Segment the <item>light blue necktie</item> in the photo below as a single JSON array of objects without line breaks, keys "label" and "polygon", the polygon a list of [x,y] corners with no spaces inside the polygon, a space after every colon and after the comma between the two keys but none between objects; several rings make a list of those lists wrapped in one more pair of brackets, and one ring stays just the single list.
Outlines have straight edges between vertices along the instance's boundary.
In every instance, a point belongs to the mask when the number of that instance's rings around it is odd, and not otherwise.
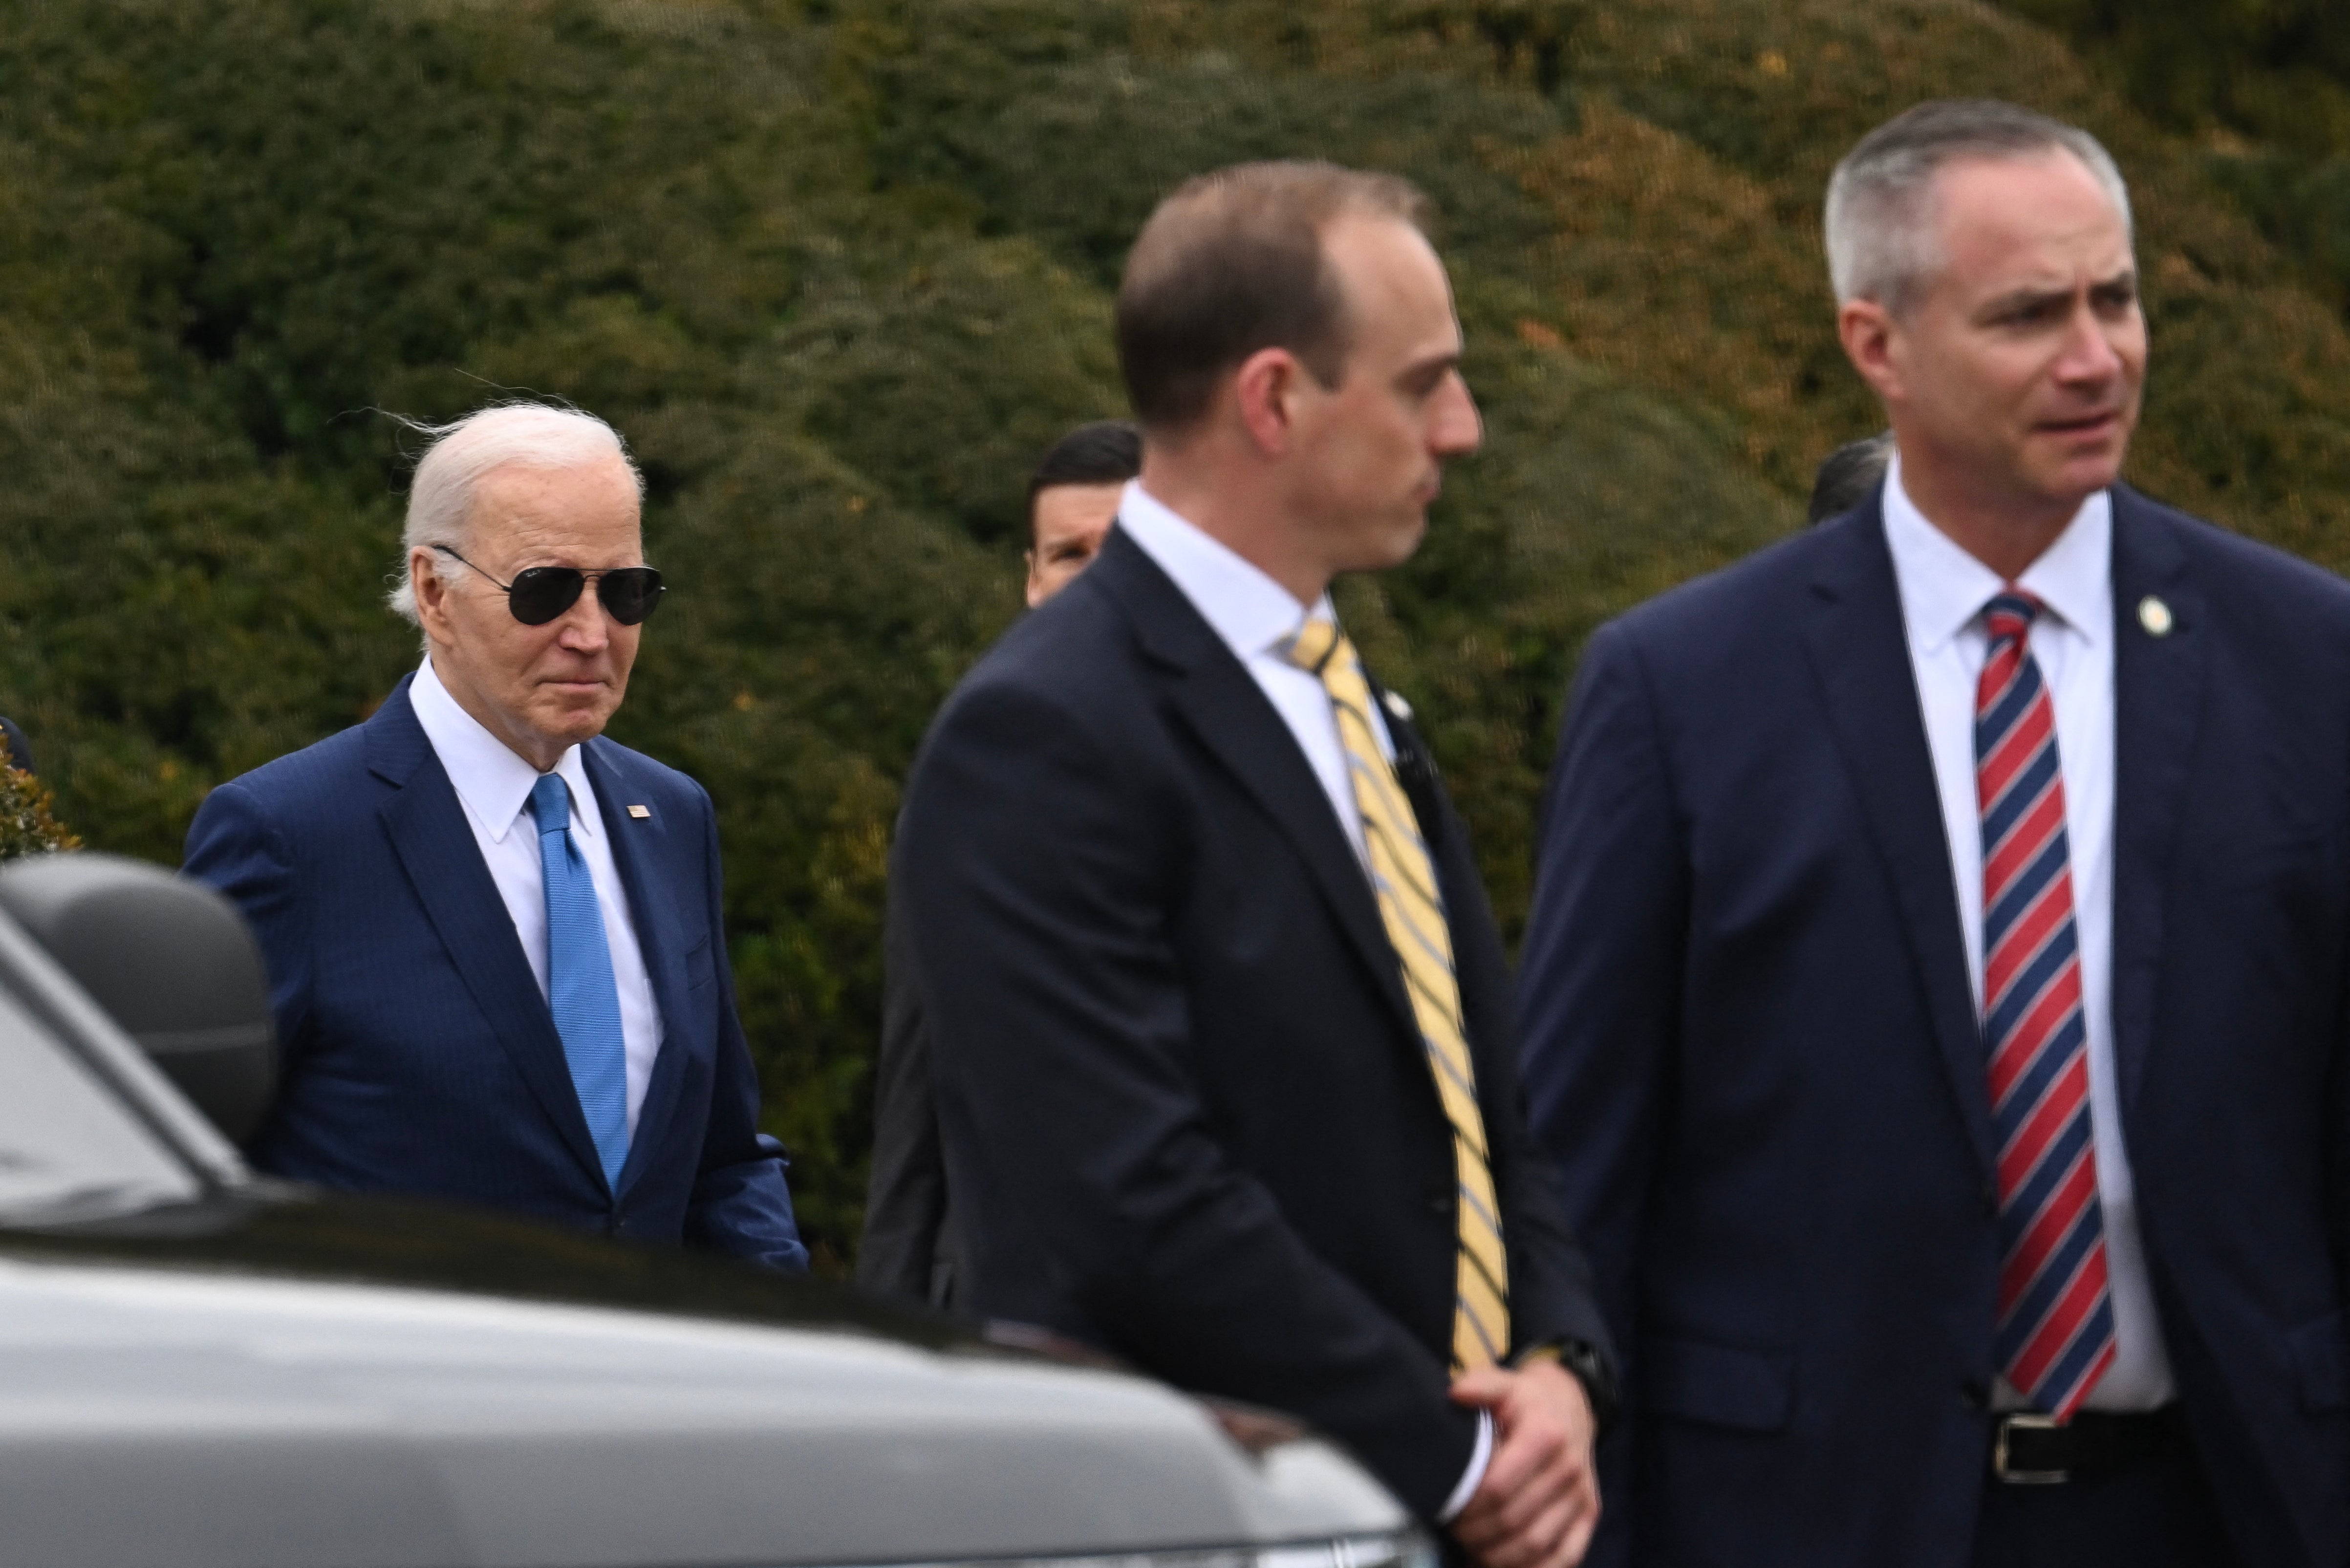
[{"label": "light blue necktie", "polygon": [[537,826],[546,909],[549,1003],[578,1098],[608,1181],[614,1190],[628,1151],[626,1051],[616,984],[598,899],[588,866],[569,832],[570,794],[563,778],[547,773],[534,784],[529,802]]}]

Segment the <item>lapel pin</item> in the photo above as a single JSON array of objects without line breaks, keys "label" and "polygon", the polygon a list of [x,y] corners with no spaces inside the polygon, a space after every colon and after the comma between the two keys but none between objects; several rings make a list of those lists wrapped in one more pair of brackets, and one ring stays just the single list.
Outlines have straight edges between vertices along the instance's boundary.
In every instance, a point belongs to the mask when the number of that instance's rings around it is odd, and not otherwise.
[{"label": "lapel pin", "polygon": [[631,805],[627,807],[628,815],[634,819],[650,819],[651,814],[649,807],[643,805]]},{"label": "lapel pin", "polygon": [[2174,618],[2172,611],[2164,600],[2158,597],[2150,595],[2140,600],[2137,608],[2138,619],[2145,631],[2152,637],[2160,638],[2167,636],[2173,629]]},{"label": "lapel pin", "polygon": [[1398,719],[1409,722],[1412,716],[1412,709],[1407,701],[1393,691],[1388,691],[1383,694],[1384,706]]}]

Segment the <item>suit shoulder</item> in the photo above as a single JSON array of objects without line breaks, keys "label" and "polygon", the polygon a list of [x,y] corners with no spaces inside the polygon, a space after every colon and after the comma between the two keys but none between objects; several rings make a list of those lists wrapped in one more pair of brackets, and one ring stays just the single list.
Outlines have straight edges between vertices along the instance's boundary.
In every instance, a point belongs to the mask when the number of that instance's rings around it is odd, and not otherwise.
[{"label": "suit shoulder", "polygon": [[1696,654],[1743,659],[1754,637],[1791,646],[1794,615],[1829,550],[1850,543],[1845,531],[1869,525],[1863,514],[1852,514],[1773,543],[1736,562],[1669,588],[1607,622],[1593,639],[1595,647],[1611,642],[1632,645],[1646,658],[1675,659]]},{"label": "suit shoulder", "polygon": [[1131,629],[1111,597],[1082,576],[1065,591],[1014,622],[960,682],[939,716],[942,724],[960,709],[971,706],[1033,703],[1094,722],[1133,709],[1138,650]]},{"label": "suit shoulder", "polygon": [[368,771],[363,725],[355,725],[232,779],[222,787],[238,791],[266,815],[282,823],[298,822],[313,816],[340,816],[359,798],[353,788]]},{"label": "suit shoulder", "polygon": [[2179,545],[2201,581],[2210,588],[2259,595],[2278,613],[2305,615],[2318,618],[2329,630],[2350,630],[2350,580],[2275,545],[2238,534],[2220,524],[2130,491],[2126,499],[2117,512],[2117,526],[2160,528]]}]

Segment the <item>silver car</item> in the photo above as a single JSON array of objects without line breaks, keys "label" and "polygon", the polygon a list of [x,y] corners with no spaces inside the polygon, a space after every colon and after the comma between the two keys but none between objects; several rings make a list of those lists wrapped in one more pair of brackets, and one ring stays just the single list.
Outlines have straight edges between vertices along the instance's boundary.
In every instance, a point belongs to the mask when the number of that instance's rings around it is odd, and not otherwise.
[{"label": "silver car", "polygon": [[721,1260],[642,1250],[455,1208],[333,1196],[257,1179],[232,1143],[266,1106],[273,1050],[259,961],[235,913],[213,894],[134,862],[74,855],[19,863],[0,875],[0,1565],[127,1568],[634,1568],[1043,1562],[1136,1568],[1433,1568],[1435,1552],[1401,1508],[1348,1457],[1276,1416],[1214,1406],[1022,1335],[900,1311],[837,1286],[778,1279]]}]

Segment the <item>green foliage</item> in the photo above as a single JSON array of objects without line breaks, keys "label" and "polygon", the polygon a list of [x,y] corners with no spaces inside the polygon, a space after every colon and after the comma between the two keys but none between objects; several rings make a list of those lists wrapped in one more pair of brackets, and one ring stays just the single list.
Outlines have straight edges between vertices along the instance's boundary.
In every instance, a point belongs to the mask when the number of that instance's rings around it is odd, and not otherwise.
[{"label": "green foliage", "polygon": [[[845,1267],[861,1211],[886,857],[900,780],[937,702],[1017,609],[1024,475],[1065,425],[1122,410],[1107,327],[1123,247],[1159,192],[1186,175],[1245,156],[1315,155],[1406,171],[1437,197],[1490,440],[1450,481],[1428,544],[1409,569],[1344,587],[1348,618],[1375,664],[1418,705],[1474,831],[1505,926],[1523,918],[1534,808],[1575,648],[1605,616],[1793,528],[1817,458],[1879,421],[1833,340],[1814,215],[1827,167],[1868,124],[1926,95],[1998,92],[2091,124],[2124,159],[2138,192],[2158,354],[2137,476],[2164,494],[2335,565],[2350,564],[2350,358],[2334,280],[2350,279],[2341,144],[2244,120],[2220,151],[2199,119],[2153,107],[2094,29],[2151,25],[2043,2],[2091,54],[2009,15],[1920,0],[44,0],[0,11],[0,704],[33,731],[66,811],[103,847],[168,860],[208,787],[369,714],[416,657],[412,637],[381,609],[410,452],[380,410],[445,419],[509,388],[569,398],[615,421],[646,466],[648,549],[674,584],[613,732],[702,779],[720,805],[743,1010],[820,1267]],[[2251,71],[2287,68],[2237,37]]]},{"label": "green foliage", "polygon": [[2305,267],[2312,282],[2341,310],[2350,311],[2350,10],[2334,0],[2162,0],[2151,5],[2122,5],[2116,0],[2007,0],[2010,8],[2064,33],[2116,78],[2133,104],[2164,126],[2194,137],[2205,148],[2206,172],[2253,218],[2264,234]]}]

